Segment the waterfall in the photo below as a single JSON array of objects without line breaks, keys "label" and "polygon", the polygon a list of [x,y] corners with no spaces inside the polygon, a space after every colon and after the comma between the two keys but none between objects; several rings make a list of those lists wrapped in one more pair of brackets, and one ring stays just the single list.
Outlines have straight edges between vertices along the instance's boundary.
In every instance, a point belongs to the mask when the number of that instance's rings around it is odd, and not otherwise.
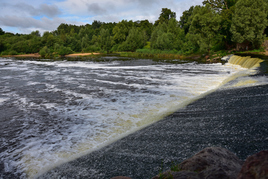
[{"label": "waterfall", "polygon": [[228,63],[235,65],[239,65],[244,68],[248,68],[248,69],[260,67],[260,63],[264,61],[263,60],[258,58],[252,58],[249,56],[243,57],[235,55],[234,55],[229,59]]}]

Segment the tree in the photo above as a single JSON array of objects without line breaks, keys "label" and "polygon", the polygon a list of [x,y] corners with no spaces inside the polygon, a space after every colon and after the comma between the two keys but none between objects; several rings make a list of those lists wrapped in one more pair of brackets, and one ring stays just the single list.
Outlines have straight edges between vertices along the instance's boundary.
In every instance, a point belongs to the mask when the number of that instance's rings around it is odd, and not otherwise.
[{"label": "tree", "polygon": [[171,18],[173,19],[170,19],[168,23],[167,32],[171,34],[167,36],[171,38],[172,45],[171,49],[180,50],[183,44],[184,38],[185,40],[185,34],[183,29],[179,27],[179,23],[175,18]]},{"label": "tree", "polygon": [[99,37],[100,42],[99,43],[102,50],[107,51],[108,54],[112,46],[112,44],[109,29],[101,29],[100,34],[100,39]]},{"label": "tree", "polygon": [[89,45],[89,39],[87,33],[83,38],[82,36],[81,44],[81,48],[82,50],[87,48]]},{"label": "tree", "polygon": [[237,0],[204,0],[203,2],[203,6],[204,5],[208,4],[211,5],[212,8],[217,11],[221,11],[225,9],[229,9],[232,6],[234,6]]},{"label": "tree", "polygon": [[233,15],[235,11],[235,6],[230,6],[229,9],[226,9],[222,11],[220,15],[221,15],[221,20],[222,18],[221,25],[220,24],[221,28],[220,27],[219,32],[222,36],[222,45],[223,43],[226,49],[227,49],[233,46],[232,37],[232,33],[230,31],[231,26],[232,22]]},{"label": "tree", "polygon": [[224,8],[228,9],[227,1],[225,0],[205,0],[204,2],[203,0],[203,5],[210,4],[212,8],[214,8],[216,10],[220,10]]},{"label": "tree", "polygon": [[158,39],[163,33],[167,33],[167,25],[164,21],[164,23],[160,23],[159,25],[155,27],[152,33],[151,40],[151,47],[154,49],[162,49],[162,48],[159,43],[160,41]]},{"label": "tree", "polygon": [[138,29],[133,27],[129,32],[129,34],[125,42],[123,42],[123,43],[119,48],[120,50],[129,51],[134,51],[139,48],[142,48],[144,44],[143,34]]},{"label": "tree", "polygon": [[151,36],[153,27],[153,26],[154,25],[147,20],[141,20],[143,21],[138,21],[134,22],[134,26],[139,28],[139,29],[143,34],[144,43],[145,45]]},{"label": "tree", "polygon": [[[264,1],[266,4],[266,10],[268,11],[268,0],[264,0]],[[265,31],[266,36],[268,36],[268,26],[267,24]],[[267,12],[267,16],[266,18],[268,21],[268,14]]]},{"label": "tree", "polygon": [[172,18],[176,18],[176,13],[171,11],[170,9],[166,8],[162,8],[161,14],[160,15],[157,21],[156,20],[154,25],[156,26],[160,24],[158,23],[168,23],[168,21]]},{"label": "tree", "polygon": [[259,47],[262,43],[264,39],[265,35],[264,36],[264,31],[267,25],[266,3],[262,0],[238,0],[235,7],[236,7],[234,16],[232,22],[231,28],[230,30],[233,35],[232,39],[233,41],[234,42],[239,43],[237,47],[240,46],[244,49],[251,45],[253,45],[253,47]]},{"label": "tree", "polygon": [[46,46],[42,48],[39,52],[39,54],[42,56],[40,57],[50,58],[52,55],[50,49]]},{"label": "tree", "polygon": [[134,23],[131,21],[128,22],[127,20],[123,20],[117,24],[116,25],[113,29],[113,38],[116,44],[119,44],[125,41],[128,35],[129,30],[133,27]]},{"label": "tree", "polygon": [[207,5],[202,7],[197,6],[194,8],[193,17],[191,23],[190,30],[189,34],[190,33],[196,36],[195,38],[198,39],[198,44],[200,48],[201,51],[204,51],[210,53],[210,50],[213,46],[216,40],[215,38],[218,34],[218,31],[220,27],[221,18],[209,4],[205,4]]},{"label": "tree", "polygon": [[103,23],[99,21],[95,20],[94,20],[92,24],[92,28],[95,29],[96,29],[100,28]]},{"label": "tree", "polygon": [[36,31],[32,31],[31,34],[32,37],[40,37],[41,36],[39,31],[37,29]]},{"label": "tree", "polygon": [[182,16],[180,17],[180,21],[179,23],[181,28],[183,28],[186,35],[189,31],[189,30],[191,23],[191,17],[193,13],[194,7],[195,6],[191,6],[189,10],[184,11]]},{"label": "tree", "polygon": [[0,35],[4,35],[5,33],[2,29],[1,27],[0,29]]},{"label": "tree", "polygon": [[63,56],[73,53],[73,52],[70,47],[68,47],[60,46],[58,50],[58,54],[61,56]]},{"label": "tree", "polygon": [[4,51],[5,50],[5,46],[3,42],[2,41],[1,39],[0,41],[0,52]]}]

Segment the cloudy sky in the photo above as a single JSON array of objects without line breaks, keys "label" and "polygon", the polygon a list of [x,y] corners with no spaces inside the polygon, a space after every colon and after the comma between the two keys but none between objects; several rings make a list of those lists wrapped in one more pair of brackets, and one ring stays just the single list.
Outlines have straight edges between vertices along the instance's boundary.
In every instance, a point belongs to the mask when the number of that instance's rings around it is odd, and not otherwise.
[{"label": "cloudy sky", "polygon": [[204,0],[0,0],[0,28],[7,32],[28,34],[38,29],[42,33],[45,31],[53,31],[62,23],[73,24],[78,25],[91,24],[95,19],[104,22],[118,22],[122,20],[143,20],[148,19],[151,23],[158,19],[160,13],[162,8],[168,8],[175,12],[176,12],[178,21],[183,11],[188,10],[193,5],[201,5]]}]

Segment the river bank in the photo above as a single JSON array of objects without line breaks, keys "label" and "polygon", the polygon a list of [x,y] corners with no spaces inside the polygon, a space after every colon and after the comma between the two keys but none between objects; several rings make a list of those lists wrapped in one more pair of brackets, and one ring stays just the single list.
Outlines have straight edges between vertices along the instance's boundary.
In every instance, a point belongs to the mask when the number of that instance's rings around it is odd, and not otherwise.
[{"label": "river bank", "polygon": [[[33,54],[29,54],[13,55],[5,55],[1,56],[5,58],[6,57],[24,58],[41,58],[41,55],[39,53],[35,53]],[[95,55],[100,55],[100,53],[72,53],[74,54],[65,55],[65,57],[83,57]]]},{"label": "river bank", "polygon": [[[114,55],[124,57],[142,58],[161,59],[169,61],[170,60],[176,59],[192,61],[196,61],[202,63],[218,63],[222,62],[221,58],[227,55],[235,54],[243,56],[253,56],[258,57],[264,59],[268,59],[268,49],[267,51],[261,52],[254,52],[250,51],[236,52],[231,51],[219,52],[212,53],[211,55],[200,54],[182,55],[170,53],[151,53],[129,52],[121,52],[113,54],[111,55]],[[68,55],[62,56],[62,58],[77,59],[81,58],[81,60],[85,60],[83,59],[87,57],[98,56],[105,56],[110,54],[105,54],[94,52],[91,53],[73,53]],[[36,54],[30,54],[10,55],[6,55],[0,56],[0,57],[7,58],[34,58],[38,59],[42,58],[40,54],[38,53],[34,53]]]}]

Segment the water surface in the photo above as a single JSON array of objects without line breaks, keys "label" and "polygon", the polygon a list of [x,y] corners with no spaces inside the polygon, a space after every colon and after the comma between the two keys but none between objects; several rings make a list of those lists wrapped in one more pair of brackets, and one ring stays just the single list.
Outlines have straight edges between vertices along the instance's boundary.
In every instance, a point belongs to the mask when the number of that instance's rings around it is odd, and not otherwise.
[{"label": "water surface", "polygon": [[[0,149],[0,177],[33,178],[54,167],[105,146],[125,136],[160,120],[188,104],[195,99],[215,90],[224,85],[228,88],[266,83],[266,78],[253,79],[247,75],[255,73],[235,65],[209,64],[199,64],[194,62],[172,63],[157,62],[152,60],[138,59],[123,59],[112,57],[104,57],[102,61],[85,61],[81,62],[65,61],[43,61],[0,59],[0,125],[0,134],[1,138]],[[229,83],[234,79],[242,76],[241,80]]]}]

